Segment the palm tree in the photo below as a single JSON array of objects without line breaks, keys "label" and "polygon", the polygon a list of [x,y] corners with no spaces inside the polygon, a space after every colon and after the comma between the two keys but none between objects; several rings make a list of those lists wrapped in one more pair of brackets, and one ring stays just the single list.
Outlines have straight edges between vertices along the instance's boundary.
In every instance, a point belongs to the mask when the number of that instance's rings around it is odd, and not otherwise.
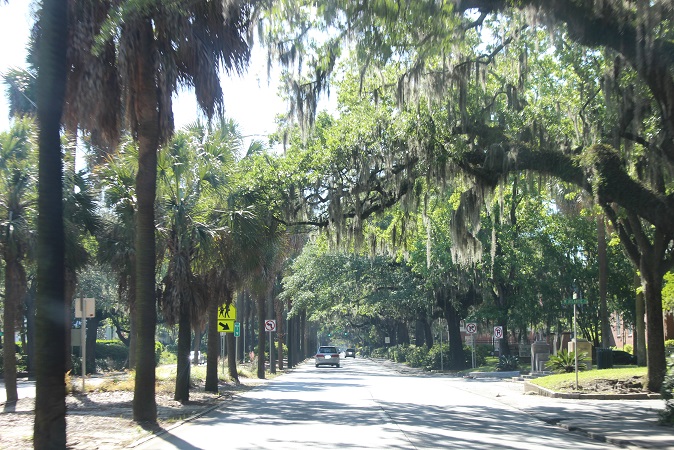
[{"label": "palm tree", "polygon": [[32,121],[16,119],[9,132],[0,134],[0,198],[0,213],[3,218],[0,227],[2,234],[0,241],[0,252],[5,263],[4,333],[3,352],[4,375],[7,402],[12,403],[18,401],[16,377],[15,343],[14,339],[16,326],[22,318],[21,305],[27,290],[27,280],[23,261],[27,254],[32,232],[31,219],[31,210],[34,206],[35,198],[36,177],[34,159]]},{"label": "palm tree", "polygon": [[[64,228],[66,249],[65,258],[66,281],[65,286],[66,311],[65,322],[67,329],[71,328],[72,319],[72,299],[76,297],[76,290],[78,283],[78,272],[91,262],[91,256],[85,244],[85,236],[95,236],[101,226],[101,220],[97,214],[96,191],[92,180],[84,171],[76,172],[68,169],[64,178]],[[88,362],[87,367],[91,370],[95,369],[95,339],[88,339],[86,343],[89,347],[87,352]],[[66,354],[67,352],[66,367],[71,370],[72,361],[70,357],[70,336],[66,335]],[[74,161],[66,161],[74,166]],[[89,331],[95,333],[94,328]]]},{"label": "palm tree", "polygon": [[63,188],[63,173],[61,151],[60,132],[67,72],[66,65],[66,56],[68,29],[67,10],[67,0],[43,0],[39,23],[41,34],[39,45],[40,56],[37,79],[37,115],[39,126],[38,248],[38,261],[37,270],[38,292],[36,302],[36,395],[33,445],[35,449],[47,449],[66,448],[65,392],[65,347],[64,306],[65,253],[62,198]]},{"label": "palm tree", "polygon": [[33,69],[26,69],[12,68],[2,75],[6,86],[6,94],[9,106],[9,117],[22,117],[28,115],[34,117],[36,113],[35,94],[35,74]]},{"label": "palm tree", "polygon": [[137,366],[133,407],[135,421],[156,423],[154,356],[154,338],[156,323],[155,292],[155,229],[154,204],[156,189],[157,152],[161,143],[167,141],[173,130],[171,99],[179,84],[194,85],[198,103],[209,118],[221,109],[222,101],[218,69],[221,65],[229,71],[242,71],[249,59],[248,35],[251,31],[252,9],[247,1],[222,2],[178,0],[170,3],[155,0],[145,1],[79,2],[72,0],[70,4],[70,18],[73,25],[69,64],[72,69],[67,92],[69,100],[65,121],[92,132],[92,142],[102,147],[114,148],[122,123],[121,116],[123,112],[130,131],[138,143],[139,158],[136,182],[137,208],[135,244],[136,260],[136,282]]},{"label": "palm tree", "polygon": [[127,138],[121,144],[118,152],[114,158],[109,157],[97,172],[104,194],[104,203],[108,213],[105,218],[101,232],[97,235],[99,248],[98,256],[100,262],[111,267],[117,278],[119,301],[128,308],[130,322],[128,338],[129,354],[128,368],[135,369],[135,345],[136,341],[135,332],[135,253],[134,242],[135,230],[134,226],[136,206],[135,195],[135,181],[138,158],[137,148],[131,139]]},{"label": "palm tree", "polygon": [[237,149],[223,135],[222,131],[213,133],[217,141],[204,132],[204,126],[195,125],[189,131],[178,133],[160,156],[159,167],[162,218],[158,228],[165,244],[168,269],[163,281],[164,287],[161,299],[162,313],[169,324],[179,325],[177,374],[176,381],[175,400],[184,402],[189,400],[189,385],[191,329],[200,330],[204,326],[208,303],[205,286],[198,272],[207,273],[208,250],[215,238],[217,230],[212,224],[217,223],[207,219],[209,212],[221,205],[222,193],[226,191],[227,173],[234,162],[234,153]]}]

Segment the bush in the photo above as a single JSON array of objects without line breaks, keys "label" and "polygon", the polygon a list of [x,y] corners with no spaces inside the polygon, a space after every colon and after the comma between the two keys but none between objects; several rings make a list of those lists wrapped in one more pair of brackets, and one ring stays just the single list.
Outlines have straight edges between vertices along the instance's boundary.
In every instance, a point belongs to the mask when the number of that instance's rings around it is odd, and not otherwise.
[{"label": "bush", "polygon": [[633,354],[634,354],[633,347],[631,344],[625,344],[622,350],[628,353]]},{"label": "bush", "polygon": [[[97,368],[103,371],[120,370],[124,368],[128,358],[129,352],[128,347],[118,340],[97,340],[95,351]],[[78,366],[73,365],[73,374],[78,374],[82,371],[79,367],[79,357],[78,359]]]},{"label": "bush", "polygon": [[451,361],[450,357],[449,344],[435,344],[428,352],[427,356],[425,360],[425,366],[426,370],[446,370],[450,367],[450,363]]},{"label": "bush", "polygon": [[375,358],[388,358],[388,348],[384,347],[380,347],[382,348],[376,348],[372,350],[371,356]]},{"label": "bush", "polygon": [[389,351],[389,357],[392,361],[396,362],[403,363],[407,361],[406,354],[408,349],[403,345],[396,345],[398,346],[391,347]]},{"label": "bush", "polygon": [[161,359],[162,354],[164,351],[164,346],[161,342],[157,341],[155,341],[155,366],[159,365],[159,363]]},{"label": "bush", "polygon": [[666,400],[665,405],[665,409],[659,412],[659,422],[664,425],[674,425],[674,358],[670,356],[668,363],[668,369],[663,382],[661,390],[661,394],[664,400]]},{"label": "bush", "polygon": [[476,358],[476,367],[482,366],[486,364],[486,359],[493,351],[493,346],[485,344],[481,344],[476,346],[475,350]]},{"label": "bush", "polygon": [[407,356],[406,354],[407,364],[416,368],[424,367],[424,365],[428,355],[428,349],[424,346],[409,346]]},{"label": "bush", "polygon": [[[575,371],[575,352],[569,352],[565,349],[556,355],[551,355],[545,366],[547,369],[557,373],[569,373]],[[578,370],[586,370],[587,366],[585,363],[589,355],[585,352],[578,354]]]},{"label": "bush", "polygon": [[515,371],[519,369],[519,360],[517,356],[513,355],[503,355],[499,357],[499,359],[496,368],[497,371],[502,372]]}]

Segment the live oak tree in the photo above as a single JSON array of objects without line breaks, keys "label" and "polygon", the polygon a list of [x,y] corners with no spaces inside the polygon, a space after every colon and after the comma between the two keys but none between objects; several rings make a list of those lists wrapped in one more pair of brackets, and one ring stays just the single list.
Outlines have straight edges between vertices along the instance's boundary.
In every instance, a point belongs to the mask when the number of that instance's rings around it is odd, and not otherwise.
[{"label": "live oak tree", "polygon": [[[672,5],[670,1],[631,4],[620,1],[500,1],[464,0],[441,4],[434,2],[352,4],[348,2],[318,2],[314,16],[295,2],[279,2],[277,11],[293,11],[299,23],[320,25],[336,38],[319,41],[312,59],[302,53],[311,37],[301,26],[298,33],[288,33],[275,50],[304,71],[289,86],[297,116],[311,115],[319,93],[327,87],[340,51],[341,38],[351,38],[361,77],[371,68],[399,67],[397,82],[387,84],[396,91],[399,104],[409,104],[418,99],[442,105],[443,113],[425,121],[430,132],[416,141],[416,146],[404,145],[409,160],[432,153],[450,163],[452,173],[459,172],[471,178],[477,192],[490,192],[512,171],[536,172],[574,184],[590,192],[619,233],[624,248],[640,271],[647,304],[649,388],[658,391],[666,370],[660,293],[662,276],[672,265],[672,204],[666,192],[672,176],[667,167],[673,156],[674,79],[671,74],[671,25],[666,19]],[[530,74],[529,63],[538,48],[522,38],[545,27],[558,65],[565,59],[561,52],[567,48],[580,49],[580,69],[601,61],[589,83],[574,83],[568,72],[551,80],[572,81],[565,93],[576,89],[578,101],[574,106],[557,101],[559,124],[570,118],[576,130],[560,133],[554,122],[532,115],[532,104],[540,97],[535,84],[542,79]],[[338,223],[337,217],[362,217],[363,209],[356,203],[334,202],[332,221]],[[406,195],[405,183],[383,195],[382,189],[368,189],[362,181],[359,191],[380,193],[379,208]],[[389,162],[400,156],[401,146],[389,146]],[[491,68],[511,64],[510,73]],[[271,28],[269,41],[280,30]],[[378,91],[363,89],[376,97]],[[389,171],[389,179],[400,172]],[[546,117],[555,116],[553,108]]]}]

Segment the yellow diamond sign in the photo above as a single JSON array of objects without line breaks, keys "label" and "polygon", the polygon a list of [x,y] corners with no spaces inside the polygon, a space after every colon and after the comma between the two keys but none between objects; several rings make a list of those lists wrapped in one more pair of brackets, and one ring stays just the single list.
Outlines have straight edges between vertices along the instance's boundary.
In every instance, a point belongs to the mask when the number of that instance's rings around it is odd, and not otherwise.
[{"label": "yellow diamond sign", "polygon": [[235,305],[232,304],[228,305],[223,305],[218,308],[218,321],[227,321],[231,320],[232,322],[236,320],[236,310]]},{"label": "yellow diamond sign", "polygon": [[235,320],[220,320],[219,318],[218,323],[218,332],[230,333],[234,333],[234,326]]}]

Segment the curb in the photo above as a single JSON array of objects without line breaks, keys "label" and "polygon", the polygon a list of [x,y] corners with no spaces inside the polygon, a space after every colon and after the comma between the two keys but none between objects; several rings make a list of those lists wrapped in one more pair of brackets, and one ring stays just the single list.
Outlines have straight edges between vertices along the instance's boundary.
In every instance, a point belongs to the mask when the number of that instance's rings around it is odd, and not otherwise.
[{"label": "curb", "polygon": [[527,381],[524,381],[524,393],[532,393],[546,397],[553,398],[567,399],[584,400],[647,400],[651,399],[656,400],[662,398],[660,394],[654,393],[638,393],[616,394],[596,394],[574,393],[562,393],[550,390],[531,383]]}]

